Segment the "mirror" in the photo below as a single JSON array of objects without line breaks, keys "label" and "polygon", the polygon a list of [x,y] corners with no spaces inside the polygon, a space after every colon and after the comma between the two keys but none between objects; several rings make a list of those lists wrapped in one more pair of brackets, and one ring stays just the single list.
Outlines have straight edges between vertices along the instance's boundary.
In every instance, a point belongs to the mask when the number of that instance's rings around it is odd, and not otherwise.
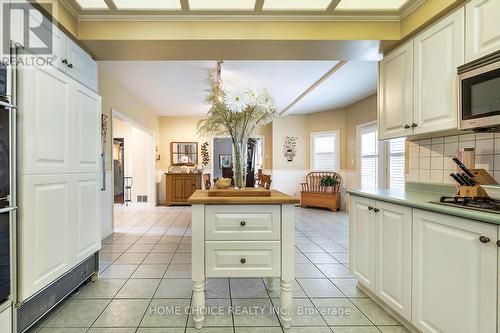
[{"label": "mirror", "polygon": [[171,158],[171,165],[186,165],[190,166],[194,165],[198,163],[198,142],[171,142],[170,146]]}]

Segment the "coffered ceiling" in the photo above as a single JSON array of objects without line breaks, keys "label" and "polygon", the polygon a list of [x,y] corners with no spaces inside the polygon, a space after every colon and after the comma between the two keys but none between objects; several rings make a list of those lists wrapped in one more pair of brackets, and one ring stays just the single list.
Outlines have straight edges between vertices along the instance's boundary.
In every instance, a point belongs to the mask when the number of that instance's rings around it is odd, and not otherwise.
[{"label": "coffered ceiling", "polygon": [[128,16],[132,19],[139,16],[159,16],[164,15],[171,18],[190,18],[203,16],[207,18],[219,18],[235,16],[243,16],[251,18],[260,18],[271,17],[275,19],[280,17],[297,18],[313,16],[317,17],[321,16],[327,19],[347,17],[387,20],[392,19],[396,20],[400,19],[422,4],[426,0],[63,0],[63,2],[78,19],[96,19],[113,16]]}]

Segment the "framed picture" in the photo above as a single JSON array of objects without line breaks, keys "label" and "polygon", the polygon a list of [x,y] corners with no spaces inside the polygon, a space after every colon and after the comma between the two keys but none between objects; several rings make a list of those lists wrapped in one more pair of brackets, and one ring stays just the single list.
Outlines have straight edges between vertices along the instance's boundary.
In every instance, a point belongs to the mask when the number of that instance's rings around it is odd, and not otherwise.
[{"label": "framed picture", "polygon": [[219,154],[219,167],[220,169],[227,168],[231,168],[233,167],[232,156],[231,154]]}]

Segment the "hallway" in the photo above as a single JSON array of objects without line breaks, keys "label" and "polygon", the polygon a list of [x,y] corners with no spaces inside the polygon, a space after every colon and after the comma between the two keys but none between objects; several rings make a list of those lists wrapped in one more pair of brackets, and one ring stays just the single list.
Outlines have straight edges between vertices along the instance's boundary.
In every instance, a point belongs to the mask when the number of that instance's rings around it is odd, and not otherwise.
[{"label": "hallway", "polygon": [[[206,315],[204,330],[196,331],[186,309],[191,302],[190,257],[191,246],[190,227],[190,207],[163,207],[149,208],[120,206],[115,210],[116,232],[105,240],[100,254],[101,262],[101,276],[96,283],[88,284],[49,314],[30,332],[49,333],[107,333],[158,332],[171,333],[192,332],[235,333],[252,332],[283,332],[274,308],[279,306],[279,282],[271,293],[265,287],[266,279],[212,279],[208,281],[206,292],[207,303],[213,313]],[[294,291],[296,311],[291,332],[351,332],[360,333],[383,332],[407,332],[401,325],[355,287],[356,281],[348,272],[348,215],[344,213],[333,214],[328,211],[296,208],[296,282]]]}]

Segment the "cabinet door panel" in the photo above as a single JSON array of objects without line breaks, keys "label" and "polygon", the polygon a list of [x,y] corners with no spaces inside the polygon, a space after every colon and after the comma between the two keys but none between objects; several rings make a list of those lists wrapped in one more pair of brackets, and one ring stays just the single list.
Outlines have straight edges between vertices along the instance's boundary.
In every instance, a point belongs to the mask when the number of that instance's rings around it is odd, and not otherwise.
[{"label": "cabinet door panel", "polygon": [[500,0],[471,0],[466,6],[466,61],[471,61],[491,53],[500,49]]},{"label": "cabinet door panel", "polygon": [[386,56],[379,64],[379,110],[378,119],[380,128],[379,133],[381,139],[386,139],[410,135],[412,132],[411,128],[405,128],[405,125],[411,125],[413,118],[413,49],[413,43],[409,42]]},{"label": "cabinet door panel", "polygon": [[97,174],[90,174],[88,175],[79,175],[76,181],[76,202],[77,206],[76,213],[76,221],[73,232],[77,239],[75,243],[77,247],[75,252],[77,263],[83,260],[100,249],[101,210],[100,203],[100,196],[98,194],[100,190],[100,181]]},{"label": "cabinet door panel", "polygon": [[375,289],[375,227],[373,210],[368,210],[375,205],[375,201],[358,197],[351,197],[350,222],[350,269],[353,275],[356,276],[361,283],[374,291]]},{"label": "cabinet door panel", "polygon": [[457,128],[457,80],[456,70],[459,65],[463,64],[464,58],[464,10],[460,9],[416,37],[414,41],[415,78],[414,105],[414,122],[418,125],[414,130],[415,134],[427,133]]},{"label": "cabinet door panel", "polygon": [[193,177],[185,177],[184,180],[184,199],[186,200],[193,194],[195,189],[195,185],[194,183],[195,181]]},{"label": "cabinet door panel", "polygon": [[412,237],[412,208],[385,203],[377,201],[376,206],[379,210],[376,215],[376,292],[378,296],[396,311],[408,320],[411,320],[411,259]]},{"label": "cabinet door panel", "polygon": [[79,84],[75,84],[75,104],[76,132],[75,130],[77,172],[90,172],[95,173],[100,171],[100,150],[101,142],[100,138],[101,106],[101,97]]},{"label": "cabinet door panel", "polygon": [[173,185],[172,189],[173,193],[173,201],[177,201],[181,202],[185,201],[185,191],[184,187],[185,187],[184,183],[185,183],[184,177],[180,176],[174,176],[172,179]]},{"label": "cabinet door panel", "polygon": [[21,174],[33,174],[62,173],[71,171],[72,165],[71,147],[72,143],[71,137],[73,120],[72,103],[72,90],[70,79],[60,72],[52,67],[40,68],[31,66],[22,70],[21,84],[25,87],[20,91],[25,92],[26,96],[21,96],[21,107],[20,122],[23,127],[23,134],[20,140],[22,156]]},{"label": "cabinet door panel", "polygon": [[75,43],[70,39],[66,37],[66,56],[71,67],[67,72],[78,81],[93,90],[97,92],[97,65],[93,59],[83,50]]},{"label": "cabinet door panel", "polygon": [[49,176],[23,176],[22,193],[22,205],[19,213],[20,219],[20,251],[19,255],[20,263],[20,285],[21,299],[24,300],[43,288],[66,271],[71,264],[72,256],[72,242],[73,236],[70,225],[70,219],[73,203],[71,177],[67,175],[53,175]]},{"label": "cabinet door panel", "polygon": [[[436,332],[473,333],[496,332],[497,286],[497,248],[495,242],[497,231],[497,226],[458,218],[447,215],[418,210],[414,210],[413,226],[414,230],[412,323],[423,332]],[[488,243],[484,244],[478,240],[480,236],[486,236],[492,240]]]}]

